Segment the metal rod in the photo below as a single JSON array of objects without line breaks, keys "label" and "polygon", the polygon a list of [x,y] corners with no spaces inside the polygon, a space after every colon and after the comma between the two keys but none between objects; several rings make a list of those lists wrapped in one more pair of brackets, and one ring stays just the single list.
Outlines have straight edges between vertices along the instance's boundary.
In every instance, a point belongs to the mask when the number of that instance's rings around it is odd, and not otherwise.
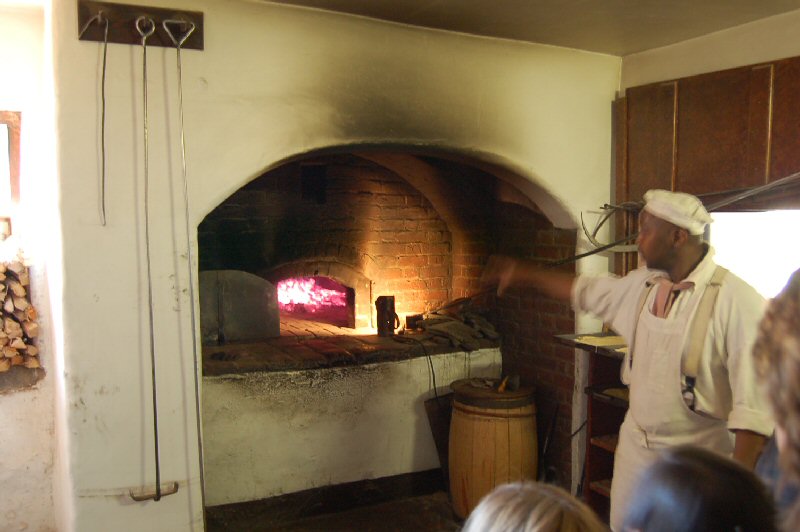
[{"label": "metal rod", "polygon": [[[102,71],[101,102],[102,102],[101,119],[101,192],[100,204],[101,225],[106,226],[106,196],[105,192],[106,186],[106,149],[105,145],[106,135],[106,74],[109,22],[108,18],[104,18],[105,23],[104,36]],[[98,15],[103,15],[101,11]]]},{"label": "metal rod", "polygon": [[714,203],[707,208],[708,212],[713,212],[721,208],[777,187],[796,181],[800,178],[800,172],[796,172],[775,181],[746,190],[729,198],[724,199]]},{"label": "metal rod", "polygon": [[[181,153],[184,208],[187,254],[187,266],[189,277],[189,299],[191,323],[194,378],[195,407],[199,461],[201,500],[205,502],[204,477],[204,467],[201,419],[200,367],[196,336],[197,321],[195,308],[194,275],[194,264],[191,241],[190,207],[189,200],[186,155],[182,77],[181,48],[186,41],[196,28],[195,23],[176,20],[166,20],[162,22],[162,26],[176,48],[177,73],[178,77],[179,112],[181,143]],[[176,38],[171,29],[173,25],[188,27],[181,38]]]},{"label": "metal rod", "polygon": [[[154,334],[154,313],[149,231],[149,164],[148,141],[148,101],[147,78],[147,38],[154,33],[156,25],[151,19],[141,16],[136,19],[135,27],[141,36],[143,52],[143,115],[144,151],[144,208],[145,230],[146,271],[148,292],[149,342],[151,365],[152,389],[153,422],[155,463],[155,493],[152,497],[154,501],[159,501],[162,495],[160,481],[160,456],[158,426],[158,410],[157,377]],[[143,28],[143,23],[149,24]]]},{"label": "metal rod", "polygon": [[104,16],[103,10],[99,10],[98,12],[86,21],[79,31],[79,40],[94,22],[100,24],[104,22],[103,43],[103,53],[101,87],[101,171],[100,194],[100,217],[102,226],[106,225],[105,189],[106,175],[105,124],[106,122],[106,96],[105,98],[106,84],[107,50],[108,44],[109,25],[110,23],[108,17]]}]

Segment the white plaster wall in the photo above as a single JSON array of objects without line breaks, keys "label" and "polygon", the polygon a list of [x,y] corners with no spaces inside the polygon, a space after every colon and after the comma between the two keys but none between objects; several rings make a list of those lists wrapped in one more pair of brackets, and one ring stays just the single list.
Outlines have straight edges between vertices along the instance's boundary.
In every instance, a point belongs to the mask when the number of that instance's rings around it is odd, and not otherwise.
[{"label": "white plaster wall", "polygon": [[[468,153],[513,169],[550,192],[555,200],[548,210],[560,225],[574,225],[579,211],[597,207],[610,198],[610,103],[618,86],[620,58],[558,48],[471,37],[262,3],[174,0],[169,6],[205,12],[205,50],[183,52],[185,118],[192,228],[222,200],[248,180],[288,156],[326,146],[381,142],[440,147]],[[158,502],[133,503],[127,495],[129,489],[154,485],[153,449],[143,202],[142,55],[140,47],[113,45],[109,46],[107,84],[107,226],[99,224],[100,44],[78,41],[75,3],[52,0],[52,29],[56,102],[58,171],[63,249],[63,337],[65,418],[69,429],[59,447],[67,456],[62,530],[200,530],[202,513],[194,387],[194,367],[185,237],[183,231],[175,61],[174,51],[148,49],[149,155],[152,269],[161,446],[162,481],[179,481],[179,492]]]},{"label": "white plaster wall", "polygon": [[41,351],[40,358],[48,374],[35,387],[0,395],[0,448],[4,449],[0,457],[0,483],[3,487],[0,499],[0,531],[34,530],[39,531],[55,530],[52,483],[54,438],[53,388],[54,363],[47,291],[47,279],[42,239],[37,234],[37,225],[47,224],[49,213],[56,211],[46,188],[52,186],[52,174],[43,174],[42,150],[47,148],[47,134],[43,128],[43,64],[44,15],[41,8],[13,8],[0,6],[0,65],[3,71],[0,86],[0,110],[21,111],[21,202],[13,217],[14,237],[0,244],[0,257],[4,260],[14,256],[21,247],[25,252],[32,273],[31,296],[40,316],[39,320],[43,333],[38,342]]},{"label": "white plaster wall", "polygon": [[800,10],[797,10],[728,29],[672,45],[623,57],[622,80],[621,85],[623,89],[648,83],[693,75],[800,55],[800,38],[797,31],[800,26]]},{"label": "white plaster wall", "polygon": [[[318,487],[434,469],[440,466],[423,402],[434,397],[428,360],[422,357],[405,361],[318,370],[245,374],[204,378],[203,399],[207,505],[214,505],[255,500]],[[449,382],[468,377],[499,377],[503,365],[499,349],[485,349],[474,352],[444,354],[431,356],[439,395],[449,393]]]}]

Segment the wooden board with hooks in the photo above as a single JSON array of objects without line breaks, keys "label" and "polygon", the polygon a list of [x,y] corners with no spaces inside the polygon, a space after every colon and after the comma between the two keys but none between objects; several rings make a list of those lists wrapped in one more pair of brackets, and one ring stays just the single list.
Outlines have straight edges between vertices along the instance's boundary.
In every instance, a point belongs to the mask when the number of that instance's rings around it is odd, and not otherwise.
[{"label": "wooden board with hooks", "polygon": [[142,17],[152,20],[156,30],[147,40],[147,45],[176,48],[175,44],[164,27],[164,21],[168,24],[176,40],[180,40],[193,27],[194,29],[181,45],[182,49],[204,50],[203,12],[179,10],[84,0],[78,0],[78,35],[80,40],[104,42],[105,32],[105,21],[108,20],[108,42],[122,44],[141,45],[142,38],[136,26],[137,18]]}]

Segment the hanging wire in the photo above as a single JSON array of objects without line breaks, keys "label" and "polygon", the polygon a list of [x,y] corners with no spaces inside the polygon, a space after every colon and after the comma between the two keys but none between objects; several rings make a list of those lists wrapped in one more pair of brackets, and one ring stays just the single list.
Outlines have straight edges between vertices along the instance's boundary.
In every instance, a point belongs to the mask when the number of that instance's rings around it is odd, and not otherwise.
[{"label": "hanging wire", "polygon": [[441,407],[441,399],[438,392],[434,367],[431,355],[426,348],[424,342],[419,339],[409,336],[402,336],[392,335],[391,337],[395,342],[402,343],[417,343],[421,348],[424,355],[427,359],[431,375],[432,385],[434,396],[437,403]]},{"label": "hanging wire", "polygon": [[[192,350],[194,369],[194,387],[197,436],[199,455],[200,486],[202,500],[205,501],[204,478],[204,468],[201,421],[200,370],[196,334],[197,321],[195,308],[193,255],[191,241],[190,209],[189,202],[186,155],[182,77],[181,48],[186,41],[195,30],[197,26],[192,22],[186,22],[178,20],[163,20],[162,26],[176,48],[176,53],[178,84],[182,172],[187,258],[187,263],[189,278],[189,293],[192,341]],[[177,24],[182,28],[187,28],[180,39],[176,37],[170,27]]]},{"label": "hanging wire", "polygon": [[100,10],[84,24],[79,33],[79,39],[84,35],[93,22],[100,24],[104,22],[103,56],[102,65],[101,92],[101,171],[100,194],[100,218],[102,227],[106,225],[106,210],[105,199],[106,177],[106,150],[105,146],[106,132],[106,86],[107,56],[109,23],[109,19],[105,17],[102,10]]},{"label": "hanging wire", "polygon": [[104,18],[105,23],[104,34],[102,70],[101,101],[101,162],[102,166],[101,171],[101,203],[100,207],[101,223],[102,227],[106,225],[106,201],[105,197],[106,183],[106,148],[105,144],[106,138],[106,75],[109,22],[108,18]]},{"label": "hanging wire", "polygon": [[149,230],[149,164],[148,141],[148,101],[147,78],[147,48],[146,41],[155,31],[156,26],[153,20],[144,16],[139,16],[136,20],[135,26],[141,37],[143,53],[143,109],[144,157],[144,206],[146,269],[148,292],[148,311],[150,330],[149,341],[151,364],[154,443],[155,459],[155,479],[156,491],[154,500],[159,501],[161,497],[160,472],[160,458],[158,424],[158,406],[156,369],[153,298]]}]

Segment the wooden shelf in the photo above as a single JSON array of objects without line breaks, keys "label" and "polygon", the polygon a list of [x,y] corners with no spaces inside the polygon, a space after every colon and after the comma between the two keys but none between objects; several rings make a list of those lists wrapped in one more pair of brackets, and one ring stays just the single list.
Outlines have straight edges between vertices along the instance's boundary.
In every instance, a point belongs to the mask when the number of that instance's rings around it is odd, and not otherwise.
[{"label": "wooden shelf", "polygon": [[594,481],[589,484],[589,488],[593,491],[597,493],[606,497],[610,497],[611,489],[611,479],[603,479]]},{"label": "wooden shelf", "polygon": [[628,408],[628,388],[620,381],[620,366],[625,354],[624,344],[618,344],[622,339],[612,333],[599,333],[590,335],[556,335],[560,342],[588,353],[589,364],[585,392],[587,396],[587,435],[583,484],[586,488],[583,492],[584,500],[599,515],[608,518],[609,504],[615,452],[618,442],[618,432]]},{"label": "wooden shelf", "polygon": [[618,434],[610,434],[606,435],[602,435],[591,437],[590,440],[591,445],[603,449],[612,453],[615,452],[618,442]]},{"label": "wooden shelf", "polygon": [[589,386],[585,390],[586,393],[591,395],[594,399],[617,407],[624,408],[628,407],[628,388],[601,388]]},{"label": "wooden shelf", "polygon": [[612,332],[605,332],[603,333],[597,333],[590,335],[581,335],[573,334],[555,335],[556,340],[561,343],[599,355],[619,360],[624,359],[626,346],[624,342],[610,344],[598,345],[583,340],[590,338],[594,338],[600,341],[604,338],[609,337],[619,338]]}]

